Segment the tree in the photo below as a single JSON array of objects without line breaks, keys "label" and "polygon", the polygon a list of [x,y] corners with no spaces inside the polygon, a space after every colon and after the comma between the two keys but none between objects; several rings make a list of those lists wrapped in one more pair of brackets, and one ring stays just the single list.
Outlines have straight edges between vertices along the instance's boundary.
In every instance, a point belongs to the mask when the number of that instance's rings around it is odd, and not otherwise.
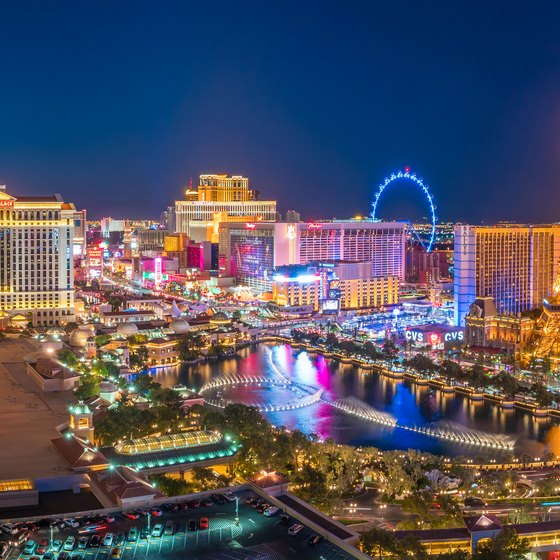
[{"label": "tree", "polygon": [[471,560],[471,555],[465,551],[457,550],[452,552],[448,552],[438,555],[437,560]]},{"label": "tree", "polygon": [[516,379],[512,376],[506,372],[500,372],[494,379],[500,388],[507,397],[511,397],[515,395],[519,390],[519,385]]},{"label": "tree", "polygon": [[378,528],[373,528],[361,534],[359,546],[361,551],[373,557],[377,557],[382,560],[384,556],[395,554],[398,548],[398,542],[393,532]]},{"label": "tree", "polygon": [[530,392],[533,393],[536,400],[539,405],[545,407],[549,406],[553,401],[553,396],[542,383],[536,382],[531,386]]},{"label": "tree", "polygon": [[94,397],[98,395],[100,390],[99,382],[94,376],[88,375],[82,375],[80,379],[79,385],[75,392],[76,397],[80,400],[86,400],[90,398]]},{"label": "tree", "polygon": [[398,360],[398,348],[392,340],[388,339],[383,343],[382,352],[383,358],[391,364]]},{"label": "tree", "polygon": [[130,355],[130,366],[136,369],[143,370],[147,369],[148,363],[149,353],[147,348],[145,345],[141,345],[134,348]]},{"label": "tree", "polygon": [[519,538],[516,531],[510,528],[506,528],[491,539],[480,542],[472,560],[524,560],[526,555],[530,550],[529,541],[524,538]]},{"label": "tree", "polygon": [[74,352],[70,350],[60,349],[62,350],[58,350],[56,354],[58,359],[67,367],[72,368],[76,368],[79,362],[78,358]]},{"label": "tree", "polygon": [[418,372],[418,373],[423,374],[434,372],[437,368],[436,364],[428,357],[421,354],[417,354],[409,360],[408,359],[406,364]]}]

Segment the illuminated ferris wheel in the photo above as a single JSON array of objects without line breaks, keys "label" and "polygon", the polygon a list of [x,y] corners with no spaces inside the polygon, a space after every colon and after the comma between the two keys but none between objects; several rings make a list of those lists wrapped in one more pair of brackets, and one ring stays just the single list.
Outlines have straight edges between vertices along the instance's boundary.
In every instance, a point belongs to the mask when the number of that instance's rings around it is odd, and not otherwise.
[{"label": "illuminated ferris wheel", "polygon": [[410,221],[411,231],[428,253],[431,251],[435,240],[437,218],[435,212],[436,208],[433,197],[427,184],[415,174],[410,172],[410,168],[405,167],[403,172],[400,170],[385,178],[383,183],[380,184],[376,190],[372,204],[372,211],[371,216],[373,220],[377,220],[377,207],[382,194],[387,187],[400,180],[406,180],[411,182],[421,189],[428,203],[429,211],[428,215],[427,234],[421,234]]}]

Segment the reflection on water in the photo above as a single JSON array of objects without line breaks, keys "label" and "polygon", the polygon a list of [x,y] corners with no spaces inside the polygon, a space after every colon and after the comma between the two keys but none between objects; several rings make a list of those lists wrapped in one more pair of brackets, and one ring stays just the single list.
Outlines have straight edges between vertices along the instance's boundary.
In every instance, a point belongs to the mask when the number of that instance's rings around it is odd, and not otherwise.
[{"label": "reflection on water", "polygon": [[[212,378],[236,374],[243,375],[277,376],[279,373],[297,382],[322,387],[326,398],[332,400],[349,397],[361,399],[378,410],[392,414],[402,426],[421,426],[442,420],[492,434],[507,434],[518,438],[517,450],[540,456],[547,450],[560,454],[560,426],[553,420],[535,418],[529,414],[516,410],[505,410],[486,402],[473,402],[460,395],[448,395],[404,381],[396,381],[347,365],[283,345],[261,345],[241,350],[241,357],[191,366],[183,365],[157,371],[157,378],[165,387],[180,383],[198,390]],[[269,413],[268,418],[274,424],[315,434],[322,438],[331,438],[339,442],[357,445],[372,445],[385,449],[400,449],[415,448],[436,453],[458,454],[474,456],[489,452],[470,446],[463,446],[434,439],[422,434],[374,424],[349,415],[321,402],[308,407],[285,412]],[[256,402],[267,403],[291,400],[285,389],[275,388],[236,387],[225,391],[225,398],[250,404]]]}]

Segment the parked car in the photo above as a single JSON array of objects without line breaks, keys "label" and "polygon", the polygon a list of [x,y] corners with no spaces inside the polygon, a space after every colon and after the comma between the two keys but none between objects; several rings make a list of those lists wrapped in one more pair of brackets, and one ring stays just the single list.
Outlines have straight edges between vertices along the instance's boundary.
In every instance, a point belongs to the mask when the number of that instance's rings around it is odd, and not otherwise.
[{"label": "parked car", "polygon": [[127,541],[130,542],[135,542],[138,538],[138,530],[136,526],[134,526],[129,529],[127,536]]},{"label": "parked car", "polygon": [[36,542],[31,539],[26,542],[23,552],[23,554],[27,555],[31,555],[35,552],[36,546]]},{"label": "parked car", "polygon": [[280,509],[280,508],[275,506],[271,506],[269,507],[263,511],[264,516],[270,517],[274,516],[279,513]]},{"label": "parked car", "polygon": [[147,528],[143,528],[140,533],[140,539],[143,540],[147,540],[150,534]]},{"label": "parked car", "polygon": [[188,531],[196,531],[197,525],[196,520],[192,519],[189,519],[187,527],[188,527]]},{"label": "parked car", "polygon": [[89,547],[92,548],[99,548],[101,539],[99,535],[95,534],[91,537],[89,544]]},{"label": "parked car", "polygon": [[85,550],[87,547],[89,540],[89,539],[87,536],[83,536],[79,538],[78,543],[78,550]]},{"label": "parked car", "polygon": [[58,560],[66,560],[70,557],[69,556],[68,552],[64,551],[62,551],[58,554],[57,559]]},{"label": "parked car", "polygon": [[117,547],[114,547],[111,552],[111,558],[114,559],[119,559],[121,556],[121,548]]},{"label": "parked car", "polygon": [[100,516],[100,522],[108,524],[115,522],[115,517],[114,515],[106,514]]},{"label": "parked car", "polygon": [[135,520],[139,518],[139,514],[137,512],[131,511],[133,512],[123,512],[123,517],[130,520]]},{"label": "parked car", "polygon": [[225,499],[229,502],[233,502],[236,500],[236,496],[231,492],[229,491],[222,494]]},{"label": "parked car", "polygon": [[112,546],[113,544],[114,538],[114,534],[110,532],[108,533],[106,533],[104,537],[102,542],[103,546],[108,548]]},{"label": "parked car", "polygon": [[116,543],[115,541],[116,546],[121,546],[125,544],[125,536],[124,532],[118,532],[116,536]]},{"label": "parked car", "polygon": [[12,546],[17,548],[21,546],[28,540],[30,533],[27,529],[22,529],[15,534],[10,536],[9,542]]},{"label": "parked car", "polygon": [[53,552],[49,551],[43,555],[43,560],[54,560],[54,556]]},{"label": "parked car", "polygon": [[225,498],[220,494],[215,493],[210,496],[210,497],[213,502],[218,505],[222,504],[226,502]]},{"label": "parked car", "polygon": [[189,509],[196,509],[200,508],[200,501],[196,500],[188,500],[187,503]]},{"label": "parked car", "polygon": [[163,533],[164,529],[164,527],[162,523],[157,523],[153,528],[151,533],[153,537],[161,537]]},{"label": "parked car", "polygon": [[200,507],[208,507],[212,506],[212,501],[208,499],[204,499],[200,501]]},{"label": "parked car", "polygon": [[51,550],[54,552],[59,552],[62,548],[63,545],[62,541],[57,539],[58,540],[53,540],[52,544],[51,545]]},{"label": "parked car", "polygon": [[67,518],[63,520],[65,525],[68,527],[75,528],[79,527],[80,525],[80,523],[74,518]]},{"label": "parked car", "polygon": [[289,525],[290,521],[291,523],[291,518],[289,514],[285,513],[284,513],[280,515],[280,525]]},{"label": "parked car", "polygon": [[322,537],[318,535],[314,534],[308,539],[308,544],[311,546],[315,546],[319,544],[322,540]]},{"label": "parked car", "polygon": [[464,505],[467,507],[475,507],[479,506],[482,507],[486,506],[486,502],[482,499],[477,497],[468,497],[464,499]]},{"label": "parked car", "polygon": [[16,525],[12,523],[5,523],[0,527],[1,531],[10,535],[15,535],[18,531],[18,529]]},{"label": "parked car", "polygon": [[45,554],[47,552],[49,545],[49,540],[45,538],[44,538],[39,541],[36,552],[41,555]]},{"label": "parked car", "polygon": [[170,520],[166,522],[164,530],[164,534],[167,536],[172,536],[175,532],[175,523]]},{"label": "parked car", "polygon": [[199,522],[199,529],[204,530],[208,529],[209,525],[209,521],[207,517],[202,517]]},{"label": "parked car", "polygon": [[271,506],[267,503],[265,502],[256,507],[256,511],[260,513],[262,513]]},{"label": "parked car", "polygon": [[257,502],[257,498],[255,495],[251,495],[246,498],[245,499],[245,504],[250,505],[252,505],[256,500]]},{"label": "parked car", "polygon": [[73,536],[68,536],[64,542],[64,543],[63,547],[65,551],[71,551],[74,549],[76,542],[76,538]]},{"label": "parked car", "polygon": [[151,508],[150,511],[151,515],[156,517],[160,517],[164,514],[163,513],[162,509],[158,508]]},{"label": "parked car", "polygon": [[4,541],[0,541],[0,558],[4,558],[8,552],[9,546],[8,542]]},{"label": "parked car", "polygon": [[142,508],[140,508],[134,511],[137,511],[135,512],[142,516],[147,516],[151,513],[150,512],[148,509]]},{"label": "parked car", "polygon": [[301,532],[304,528],[304,526],[300,524],[294,524],[289,528],[288,533],[291,536],[295,536]]}]

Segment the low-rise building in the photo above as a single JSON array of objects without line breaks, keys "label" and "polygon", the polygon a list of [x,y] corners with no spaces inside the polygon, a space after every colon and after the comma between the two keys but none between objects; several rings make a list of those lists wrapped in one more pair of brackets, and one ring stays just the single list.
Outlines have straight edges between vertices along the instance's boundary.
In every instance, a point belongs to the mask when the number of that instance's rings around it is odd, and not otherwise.
[{"label": "low-rise building", "polygon": [[497,310],[492,297],[478,297],[471,305],[465,320],[465,344],[471,347],[475,346],[483,348],[495,348],[513,354],[517,352],[523,352],[528,346],[534,333],[535,321],[529,317],[518,315],[500,315]]}]

